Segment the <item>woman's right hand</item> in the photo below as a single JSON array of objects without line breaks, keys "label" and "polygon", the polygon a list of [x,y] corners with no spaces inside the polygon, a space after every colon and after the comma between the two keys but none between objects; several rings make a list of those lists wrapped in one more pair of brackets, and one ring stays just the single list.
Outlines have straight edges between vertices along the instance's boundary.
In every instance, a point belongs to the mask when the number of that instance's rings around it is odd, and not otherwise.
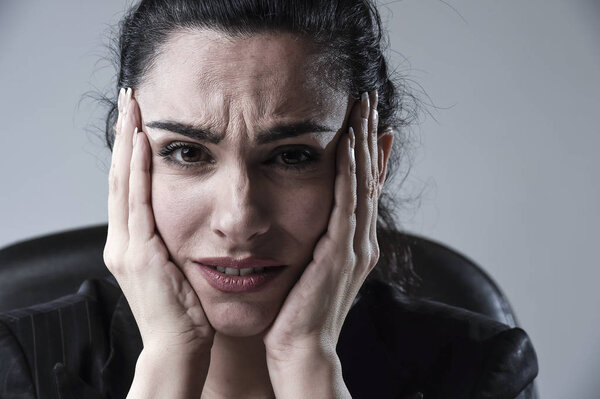
[{"label": "woman's right hand", "polygon": [[[185,359],[188,363],[196,362],[196,373],[203,367],[207,372],[214,331],[207,318],[197,295],[179,268],[170,260],[168,251],[163,241],[155,229],[154,215],[151,204],[151,176],[150,172],[151,156],[150,144],[144,132],[138,132],[136,127],[141,126],[141,114],[131,89],[121,89],[118,102],[119,114],[116,126],[109,181],[108,209],[109,219],[107,240],[104,250],[104,262],[118,282],[130,306],[140,331],[144,347],[140,359],[144,359],[148,371],[148,364],[161,362],[162,369],[176,359]],[[136,378],[141,364],[138,359]]]}]

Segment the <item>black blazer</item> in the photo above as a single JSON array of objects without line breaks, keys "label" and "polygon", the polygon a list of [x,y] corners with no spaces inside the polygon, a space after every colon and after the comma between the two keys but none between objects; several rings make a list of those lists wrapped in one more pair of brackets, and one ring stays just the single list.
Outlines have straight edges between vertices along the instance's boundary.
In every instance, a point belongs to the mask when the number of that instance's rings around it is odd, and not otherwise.
[{"label": "black blazer", "polygon": [[[337,349],[342,365],[344,379],[353,398],[515,398],[531,384],[538,372],[536,355],[527,334],[521,328],[511,328],[475,313],[434,302],[409,298],[384,283],[372,282],[364,286],[348,315],[341,333]],[[141,338],[130,309],[113,277],[106,280],[87,280],[76,293],[48,303],[9,312],[0,316],[0,399],[76,399],[125,398],[133,378],[136,360],[142,348]]]}]

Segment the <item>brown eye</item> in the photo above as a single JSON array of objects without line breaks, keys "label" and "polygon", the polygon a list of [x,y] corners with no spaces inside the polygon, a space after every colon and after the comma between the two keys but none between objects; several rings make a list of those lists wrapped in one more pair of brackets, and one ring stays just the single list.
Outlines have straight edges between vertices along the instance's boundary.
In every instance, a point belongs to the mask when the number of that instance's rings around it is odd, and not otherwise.
[{"label": "brown eye", "polygon": [[170,144],[159,151],[159,155],[169,162],[181,167],[185,168],[197,166],[198,167],[214,163],[214,160],[211,156],[210,152],[204,147],[200,145],[195,145],[179,142]]},{"label": "brown eye", "polygon": [[281,149],[275,155],[270,162],[273,166],[286,170],[299,172],[308,170],[315,167],[321,158],[322,153],[319,151],[306,146],[294,146]]},{"label": "brown eye", "polygon": [[201,155],[199,150],[198,152],[198,149],[190,147],[184,147],[180,149],[181,153],[181,157],[183,161],[188,162],[196,162],[200,161]]},{"label": "brown eye", "polygon": [[281,153],[281,160],[286,164],[290,165],[294,165],[300,163],[305,162],[311,158],[309,152],[305,150],[297,150],[293,151],[288,151]]}]

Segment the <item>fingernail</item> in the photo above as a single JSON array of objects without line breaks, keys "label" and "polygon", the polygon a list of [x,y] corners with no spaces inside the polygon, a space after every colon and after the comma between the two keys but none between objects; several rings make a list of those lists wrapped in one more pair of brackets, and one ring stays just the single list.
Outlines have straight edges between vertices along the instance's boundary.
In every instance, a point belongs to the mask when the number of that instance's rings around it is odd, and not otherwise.
[{"label": "fingernail", "polygon": [[127,115],[128,103],[128,89],[125,89],[122,101],[122,112],[123,116]]},{"label": "fingernail", "polygon": [[372,109],[375,110],[377,109],[378,105],[378,90],[374,90],[372,91],[373,95],[373,100],[371,106]]},{"label": "fingernail", "polygon": [[123,108],[122,110],[124,92],[125,92],[124,88],[122,88],[119,90],[118,99],[118,104],[117,102],[118,107],[118,111],[121,112],[122,112]]},{"label": "fingernail", "polygon": [[135,147],[137,140],[138,132],[138,128],[136,127],[134,131],[133,138],[133,147]]},{"label": "fingernail", "polygon": [[369,97],[367,92],[363,92],[361,96],[361,114],[362,118],[367,119],[369,114]]},{"label": "fingernail", "polygon": [[356,173],[355,151],[354,152],[355,144],[355,136],[354,131],[352,127],[350,127],[348,131],[350,137],[349,162],[350,167],[350,171],[351,175]]},{"label": "fingernail", "polygon": [[126,115],[127,115],[128,110],[131,99],[132,88],[127,88],[126,90],[124,102],[123,107],[124,107],[123,114]]}]

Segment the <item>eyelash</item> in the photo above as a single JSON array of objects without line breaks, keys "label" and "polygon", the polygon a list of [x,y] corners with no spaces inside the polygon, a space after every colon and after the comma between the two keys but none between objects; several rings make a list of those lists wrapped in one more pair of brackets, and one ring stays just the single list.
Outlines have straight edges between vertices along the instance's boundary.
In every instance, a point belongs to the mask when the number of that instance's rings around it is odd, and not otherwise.
[{"label": "eyelash", "polygon": [[209,152],[207,150],[204,146],[185,144],[187,143],[175,142],[177,143],[172,143],[166,146],[159,151],[158,154],[160,156],[168,162],[183,169],[187,169],[199,166],[192,163],[183,163],[177,160],[173,159],[172,154],[176,151],[180,149],[188,148],[193,149],[200,151],[205,154]]},{"label": "eyelash", "polygon": [[285,170],[298,171],[303,171],[308,169],[313,166],[319,161],[321,161],[322,153],[311,148],[306,146],[293,146],[291,147],[285,147],[278,151],[276,155],[271,159],[270,163],[276,163],[275,158],[278,158],[282,155],[288,153],[294,153],[294,154],[303,156],[307,159],[296,164],[277,163],[277,166]]},{"label": "eyelash", "polygon": [[[276,153],[268,162],[270,164],[277,164],[275,166],[285,170],[302,172],[312,166],[321,159],[322,155],[321,153],[307,146],[294,146],[292,147],[285,147]],[[174,159],[171,155],[176,151],[180,149],[189,148],[209,154],[208,150],[204,146],[188,144],[180,142],[176,142],[168,145],[159,151],[158,155],[159,155],[167,161],[183,169],[187,169],[197,167],[203,167],[199,165],[202,161],[187,163],[183,163]],[[305,157],[307,159],[296,164],[292,164],[278,163],[275,159],[286,153],[294,153]],[[214,163],[214,159],[212,161],[207,163]]]}]

